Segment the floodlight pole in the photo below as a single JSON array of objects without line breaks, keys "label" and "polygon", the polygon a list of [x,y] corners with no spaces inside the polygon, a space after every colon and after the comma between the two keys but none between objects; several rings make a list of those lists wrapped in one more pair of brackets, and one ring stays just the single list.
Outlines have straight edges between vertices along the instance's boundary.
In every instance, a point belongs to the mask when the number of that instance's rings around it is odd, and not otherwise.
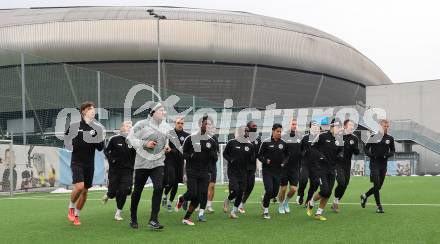
[{"label": "floodlight pole", "polygon": [[160,20],[162,19],[166,19],[166,16],[162,15],[159,15],[154,12],[154,9],[148,9],[147,12],[154,17],[157,21],[157,70],[158,68],[157,74],[158,72],[157,77],[158,77],[157,84],[158,94],[161,95],[161,75],[160,62],[161,58],[160,53]]}]

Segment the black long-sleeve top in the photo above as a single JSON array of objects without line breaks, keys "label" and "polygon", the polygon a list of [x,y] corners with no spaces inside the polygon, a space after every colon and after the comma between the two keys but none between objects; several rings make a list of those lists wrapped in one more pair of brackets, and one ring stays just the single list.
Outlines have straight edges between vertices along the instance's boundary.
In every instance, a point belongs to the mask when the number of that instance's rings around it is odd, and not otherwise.
[{"label": "black long-sleeve top", "polygon": [[275,141],[272,137],[262,141],[258,154],[258,159],[262,162],[263,170],[267,170],[275,174],[280,174],[282,169],[286,164],[288,160],[289,155],[286,142],[282,139]]},{"label": "black long-sleeve top", "polygon": [[210,136],[206,134],[202,135],[198,132],[187,137],[184,142],[183,147],[183,155],[186,160],[186,171],[188,176],[193,174],[198,175],[203,173],[207,173],[209,169],[209,164],[213,161],[217,161],[218,157],[217,152],[217,144],[215,140]]},{"label": "black long-sleeve top", "polygon": [[74,164],[83,166],[94,167],[95,150],[102,151],[104,147],[104,139],[103,135],[104,131],[104,127],[100,124],[93,120],[88,124],[83,119],[79,122],[75,122],[71,124],[65,133],[64,141],[66,148],[71,149],[72,151],[71,164]]},{"label": "black long-sleeve top", "polygon": [[251,143],[253,147],[254,152],[254,156],[255,160],[254,161],[250,161],[247,167],[247,170],[254,171],[256,170],[256,160],[258,157],[258,152],[261,145],[261,138],[259,135],[255,140],[251,142]]},{"label": "black long-sleeve top", "polygon": [[395,152],[395,147],[394,138],[391,136],[387,134],[383,134],[381,139],[377,139],[381,136],[379,135],[375,135],[371,136],[365,146],[365,152],[368,157],[370,157],[371,161],[376,161],[385,162],[385,164],[389,157],[393,156]]},{"label": "black long-sleeve top", "polygon": [[323,160],[320,160],[318,166],[322,169],[332,170],[336,168],[336,164],[341,162],[343,159],[343,147],[344,149],[343,141],[336,140],[336,139],[330,131],[320,134],[317,144],[317,148],[321,153],[324,157]]},{"label": "black long-sleeve top", "polygon": [[357,137],[353,134],[345,134],[344,136],[343,134],[344,147],[343,160],[341,161],[342,165],[346,165],[346,166],[350,165],[351,167],[351,159],[353,155],[359,155],[359,141]]},{"label": "black long-sleeve top", "polygon": [[290,131],[290,133],[286,134],[284,134],[282,138],[287,144],[289,155],[288,164],[287,162],[287,167],[292,167],[297,166],[301,159],[301,141],[303,137],[304,136],[299,133],[294,131]]},{"label": "black long-sleeve top", "polygon": [[[211,159],[209,166],[209,171],[214,172],[212,171],[216,170],[217,164],[218,156],[216,157],[212,157],[212,161]],[[217,155],[219,153],[219,149],[218,136],[217,135],[213,135],[211,136],[213,140],[214,140],[216,145],[215,146],[216,150],[218,151],[216,151]]]},{"label": "black long-sleeve top", "polygon": [[318,162],[324,158],[317,148],[317,144],[319,137],[319,135],[315,135],[307,134],[309,135],[305,135],[301,141],[301,150],[302,164],[314,169],[318,167]]},{"label": "black long-sleeve top", "polygon": [[168,133],[169,142],[169,146],[171,150],[170,152],[166,153],[165,164],[165,165],[169,165],[178,166],[183,165],[183,159],[184,161],[182,148],[185,140],[190,134],[183,130],[179,131],[178,131],[174,129]]},{"label": "black long-sleeve top", "polygon": [[108,161],[110,170],[121,169],[129,169],[134,170],[134,163],[136,155],[136,150],[130,145],[127,142],[126,136],[122,135],[116,135],[111,137],[106,148],[105,147],[104,153]]},{"label": "black long-sleeve top", "polygon": [[254,146],[249,142],[241,142],[236,139],[232,139],[227,143],[223,152],[223,157],[227,160],[228,164],[228,175],[243,176],[247,173],[248,166],[251,162],[255,162],[255,157]]}]

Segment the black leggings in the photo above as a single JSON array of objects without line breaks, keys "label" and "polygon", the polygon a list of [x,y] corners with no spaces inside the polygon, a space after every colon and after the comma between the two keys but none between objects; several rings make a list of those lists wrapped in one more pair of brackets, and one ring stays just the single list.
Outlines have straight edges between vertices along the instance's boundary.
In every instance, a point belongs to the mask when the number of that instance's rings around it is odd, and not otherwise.
[{"label": "black leggings", "polygon": [[185,201],[191,201],[190,205],[194,210],[200,203],[200,209],[206,209],[209,180],[209,176],[207,172],[202,174],[197,175],[193,175],[191,174],[187,175],[187,190],[183,197]]},{"label": "black leggings", "polygon": [[373,187],[369,189],[366,195],[368,197],[374,194],[375,201],[377,206],[381,206],[380,193],[380,189],[382,188],[385,178],[387,170],[387,169],[383,167],[381,168],[370,168],[370,180],[373,184]]},{"label": "black leggings", "polygon": [[169,195],[167,194],[171,193],[169,199],[169,201],[173,202],[177,193],[178,189],[178,183],[175,184],[171,187],[165,187],[165,192],[164,190],[165,195]]},{"label": "black leggings", "polygon": [[137,222],[137,210],[143,189],[148,179],[151,178],[153,185],[153,191],[152,200],[150,221],[158,221],[158,214],[160,210],[160,206],[163,189],[163,183],[164,167],[160,166],[152,169],[135,169],[135,177],[134,190],[132,194],[131,201],[131,219]]},{"label": "black leggings", "polygon": [[235,207],[239,207],[239,206],[242,201],[243,194],[246,189],[246,179],[247,179],[245,175],[236,175],[228,174],[229,182],[229,194],[228,198],[230,201],[234,199],[235,199],[234,204]]},{"label": "black leggings", "polygon": [[122,210],[125,204],[127,196],[131,194],[132,187],[133,181],[133,170],[129,169],[110,169],[109,171],[108,178],[109,180],[107,196],[111,199],[116,197],[117,209]]},{"label": "black leggings", "polygon": [[317,170],[311,167],[307,164],[301,164],[299,183],[298,193],[297,193],[299,197],[303,199],[305,190],[310,179],[310,186],[309,184],[308,194],[306,199],[306,203],[312,199],[314,193],[318,187],[319,185],[319,180],[316,174]]},{"label": "black leggings", "polygon": [[249,170],[247,171],[246,180],[246,188],[243,195],[242,200],[243,203],[247,203],[246,202],[253,190],[255,183],[255,170]]},{"label": "black leggings", "polygon": [[179,180],[177,177],[177,168],[173,166],[169,165],[165,167],[164,187],[164,194],[167,195],[171,192],[169,200],[172,202],[173,201],[174,201],[176,194],[178,190],[178,186]]},{"label": "black leggings", "polygon": [[[335,171],[330,169],[331,170],[325,170],[321,172],[318,173],[318,181],[320,190],[319,195],[324,198],[330,198],[334,185],[335,181]],[[315,184],[315,188],[316,190],[316,186]]]},{"label": "black leggings", "polygon": [[342,199],[343,196],[346,190],[350,180],[350,177],[351,165],[345,165],[341,166],[338,166],[337,169],[337,173],[336,180],[338,184],[335,190],[335,198]]},{"label": "black leggings", "polygon": [[265,192],[263,200],[263,207],[268,209],[270,202],[271,199],[276,197],[278,194],[280,183],[280,176],[269,171],[263,169],[263,180],[265,191]]}]

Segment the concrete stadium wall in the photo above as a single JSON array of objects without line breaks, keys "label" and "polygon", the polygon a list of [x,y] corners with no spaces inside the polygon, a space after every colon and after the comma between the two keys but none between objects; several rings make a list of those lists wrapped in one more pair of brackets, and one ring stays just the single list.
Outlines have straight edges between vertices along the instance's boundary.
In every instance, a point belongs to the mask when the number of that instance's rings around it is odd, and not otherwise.
[{"label": "concrete stadium wall", "polygon": [[[368,106],[375,107],[379,107],[385,109],[387,113],[387,117],[392,120],[397,119],[410,119],[439,133],[440,133],[440,113],[439,109],[440,101],[440,80],[433,80],[431,81],[425,81],[402,83],[389,85],[373,86],[368,86],[366,90],[366,102]],[[420,161],[418,168],[418,173],[440,173],[440,155],[437,154],[420,146],[416,145],[412,149],[420,154]],[[400,146],[397,149],[403,150]]]}]

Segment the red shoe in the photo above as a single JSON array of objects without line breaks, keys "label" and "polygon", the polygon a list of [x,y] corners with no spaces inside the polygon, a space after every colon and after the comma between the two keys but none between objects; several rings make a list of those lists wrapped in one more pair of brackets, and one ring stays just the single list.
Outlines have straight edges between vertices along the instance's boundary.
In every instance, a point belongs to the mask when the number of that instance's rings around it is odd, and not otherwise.
[{"label": "red shoe", "polygon": [[74,212],[74,208],[69,208],[68,215],[68,220],[72,222],[74,221],[74,216],[75,218]]},{"label": "red shoe", "polygon": [[73,223],[76,227],[77,226],[81,225],[81,223],[79,219],[79,216],[75,216],[74,219]]},{"label": "red shoe", "polygon": [[191,219],[183,219],[182,222],[184,225],[194,226],[195,225],[192,221]]},{"label": "red shoe", "polygon": [[176,202],[175,209],[176,212],[180,210],[181,209],[184,202],[184,199],[182,195],[179,195],[178,197],[178,201]]}]

